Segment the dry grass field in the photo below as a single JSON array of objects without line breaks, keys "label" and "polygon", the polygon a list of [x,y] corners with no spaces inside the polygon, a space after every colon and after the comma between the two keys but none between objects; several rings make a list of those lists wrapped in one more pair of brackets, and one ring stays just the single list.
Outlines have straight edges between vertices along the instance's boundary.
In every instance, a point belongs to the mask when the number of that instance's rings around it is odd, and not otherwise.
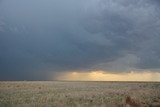
[{"label": "dry grass field", "polygon": [[[160,99],[160,83],[152,82],[76,82],[54,81],[21,81],[9,82],[1,81],[0,84],[0,107],[159,107]],[[133,106],[128,106],[131,105]]]}]

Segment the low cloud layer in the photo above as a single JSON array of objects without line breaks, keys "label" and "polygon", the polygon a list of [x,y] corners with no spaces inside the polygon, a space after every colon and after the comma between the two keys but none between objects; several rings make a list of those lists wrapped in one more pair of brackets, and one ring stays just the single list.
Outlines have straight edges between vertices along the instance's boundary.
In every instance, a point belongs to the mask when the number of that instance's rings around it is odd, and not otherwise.
[{"label": "low cloud layer", "polygon": [[59,1],[59,0],[19,0],[1,0],[0,3],[0,79],[5,80],[47,80],[49,75],[55,72],[71,71],[78,70],[78,71],[101,70],[113,72],[127,72],[131,70],[142,70],[159,71],[160,67],[160,12],[159,10],[160,4],[159,0],[122,0],[118,1],[110,0],[68,0],[70,1],[63,0]]}]

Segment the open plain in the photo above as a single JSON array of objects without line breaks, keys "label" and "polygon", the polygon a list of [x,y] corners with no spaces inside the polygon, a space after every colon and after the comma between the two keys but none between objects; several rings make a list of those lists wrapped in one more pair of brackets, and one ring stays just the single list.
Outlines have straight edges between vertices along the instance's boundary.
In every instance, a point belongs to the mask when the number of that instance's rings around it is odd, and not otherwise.
[{"label": "open plain", "polygon": [[[158,82],[87,82],[77,81],[73,82],[69,81],[7,81],[1,81],[0,84],[0,107],[132,107],[125,103],[127,103],[134,102],[138,104],[132,106],[142,107],[159,107],[160,99],[160,83]],[[132,101],[126,102],[127,98],[132,98],[128,100],[134,100]]]}]

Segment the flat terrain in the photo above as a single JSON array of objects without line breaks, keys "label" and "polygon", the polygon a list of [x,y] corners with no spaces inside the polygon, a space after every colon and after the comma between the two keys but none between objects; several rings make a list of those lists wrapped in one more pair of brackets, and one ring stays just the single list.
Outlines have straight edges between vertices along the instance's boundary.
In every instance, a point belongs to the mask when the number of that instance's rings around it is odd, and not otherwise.
[{"label": "flat terrain", "polygon": [[124,107],[125,101],[127,96],[129,96],[139,103],[141,103],[142,106],[147,107],[152,106],[150,105],[160,103],[160,83],[156,82],[76,82],[54,81],[21,81],[9,82],[1,81],[0,84],[0,107]]}]

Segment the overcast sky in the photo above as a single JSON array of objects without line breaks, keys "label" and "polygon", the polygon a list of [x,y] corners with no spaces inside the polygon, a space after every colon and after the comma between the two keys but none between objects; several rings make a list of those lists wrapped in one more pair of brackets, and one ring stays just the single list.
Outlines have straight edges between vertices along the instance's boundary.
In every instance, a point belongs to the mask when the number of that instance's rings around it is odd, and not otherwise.
[{"label": "overcast sky", "polygon": [[93,70],[99,70],[108,71],[112,73],[130,72],[131,70],[142,71],[160,72],[160,0],[0,0],[0,80],[48,80],[48,76],[54,72],[78,71],[87,72]]}]

